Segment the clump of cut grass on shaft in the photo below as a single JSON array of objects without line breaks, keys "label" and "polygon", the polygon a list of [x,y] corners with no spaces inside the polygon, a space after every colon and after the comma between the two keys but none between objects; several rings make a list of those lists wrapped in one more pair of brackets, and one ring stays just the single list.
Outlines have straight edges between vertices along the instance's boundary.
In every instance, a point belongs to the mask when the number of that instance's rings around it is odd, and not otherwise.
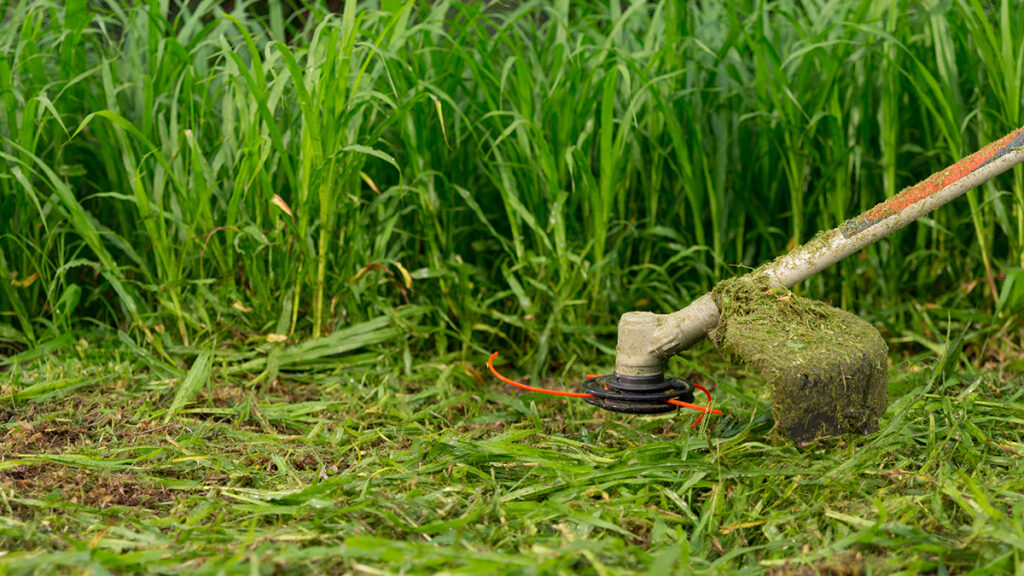
[{"label": "clump of cut grass on shaft", "polygon": [[848,312],[795,294],[783,287],[773,285],[768,277],[745,276],[720,282],[711,293],[721,314],[718,325],[709,335],[716,346],[754,368],[764,378],[769,391],[775,428],[795,442],[809,442],[819,437],[840,435],[848,432],[866,434],[875,433],[888,403],[888,379],[887,346],[878,331],[867,322]]}]

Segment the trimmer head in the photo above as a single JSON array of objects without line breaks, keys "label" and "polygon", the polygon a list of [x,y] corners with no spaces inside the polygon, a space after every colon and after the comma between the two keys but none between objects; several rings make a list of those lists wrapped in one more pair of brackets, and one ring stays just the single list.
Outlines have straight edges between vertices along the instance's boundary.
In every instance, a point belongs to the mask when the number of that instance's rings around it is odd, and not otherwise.
[{"label": "trimmer head", "polygon": [[667,401],[676,400],[690,403],[694,401],[694,386],[684,379],[669,377],[663,375],[639,376],[629,376],[613,374],[587,379],[583,384],[584,390],[593,396],[585,398],[586,402],[605,409],[617,412],[647,415],[665,413],[675,410],[678,406]]},{"label": "trimmer head", "polygon": [[722,415],[721,411],[710,406],[701,406],[694,404],[694,389],[700,389],[707,397],[707,402],[711,404],[711,394],[707,389],[699,385],[694,385],[680,378],[665,378],[661,373],[642,376],[628,376],[615,374],[607,376],[588,376],[583,385],[585,392],[558,391],[526,385],[502,376],[495,368],[493,364],[499,353],[494,351],[488,360],[488,367],[495,377],[509,385],[532,392],[584,399],[593,405],[612,411],[646,415],[670,412],[677,407],[684,407],[703,412],[690,427],[697,427],[707,413]]}]

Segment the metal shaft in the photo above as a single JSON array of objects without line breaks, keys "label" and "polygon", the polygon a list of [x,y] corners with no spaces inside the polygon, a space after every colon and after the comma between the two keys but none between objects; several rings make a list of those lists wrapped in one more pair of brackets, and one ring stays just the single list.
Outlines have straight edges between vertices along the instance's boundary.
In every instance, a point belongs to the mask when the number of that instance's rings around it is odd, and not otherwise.
[{"label": "metal shaft", "polygon": [[[810,241],[752,272],[748,276],[769,276],[773,281],[789,288],[850,255],[883,238],[1024,161],[1024,128],[1021,128],[881,203],[861,215],[846,221],[837,228],[820,234]],[[623,315],[619,324],[616,364],[616,373],[621,375],[640,376],[660,374],[664,360],[702,340],[718,323],[719,312],[709,292],[681,310],[668,315],[660,315],[647,312],[630,312]]]}]

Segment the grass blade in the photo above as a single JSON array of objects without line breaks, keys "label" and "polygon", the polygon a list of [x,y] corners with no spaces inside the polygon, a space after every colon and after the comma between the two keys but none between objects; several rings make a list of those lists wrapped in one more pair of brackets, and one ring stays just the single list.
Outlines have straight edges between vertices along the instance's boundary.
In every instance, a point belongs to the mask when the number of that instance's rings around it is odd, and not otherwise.
[{"label": "grass blade", "polygon": [[164,424],[169,423],[198,393],[209,381],[211,373],[213,350],[204,350],[197,358],[185,378],[178,387],[173,400],[164,417]]}]

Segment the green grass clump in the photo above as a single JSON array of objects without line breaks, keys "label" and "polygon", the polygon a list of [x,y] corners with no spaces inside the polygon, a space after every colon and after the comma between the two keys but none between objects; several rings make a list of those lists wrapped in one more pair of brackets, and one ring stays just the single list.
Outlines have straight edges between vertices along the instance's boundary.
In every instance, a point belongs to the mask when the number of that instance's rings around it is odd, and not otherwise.
[{"label": "green grass clump", "polygon": [[[402,570],[644,571],[673,566],[705,571],[832,570],[822,559],[834,552],[869,571],[1020,570],[1019,381],[1024,300],[1024,170],[1015,170],[799,287],[800,292],[865,316],[881,329],[899,369],[881,433],[800,451],[767,437],[766,403],[703,347],[672,363],[711,384],[730,419],[690,432],[684,419],[632,419],[499,389],[481,373],[488,352],[500,348],[534,383],[546,378],[574,387],[584,372],[610,371],[616,320],[627,310],[675,311],[725,277],[750,269],[1021,125],[1023,11],[1008,0],[892,1],[441,2],[0,0],[0,426],[0,574],[65,570],[231,572]],[[920,353],[943,358],[937,369],[912,372]]]}]

